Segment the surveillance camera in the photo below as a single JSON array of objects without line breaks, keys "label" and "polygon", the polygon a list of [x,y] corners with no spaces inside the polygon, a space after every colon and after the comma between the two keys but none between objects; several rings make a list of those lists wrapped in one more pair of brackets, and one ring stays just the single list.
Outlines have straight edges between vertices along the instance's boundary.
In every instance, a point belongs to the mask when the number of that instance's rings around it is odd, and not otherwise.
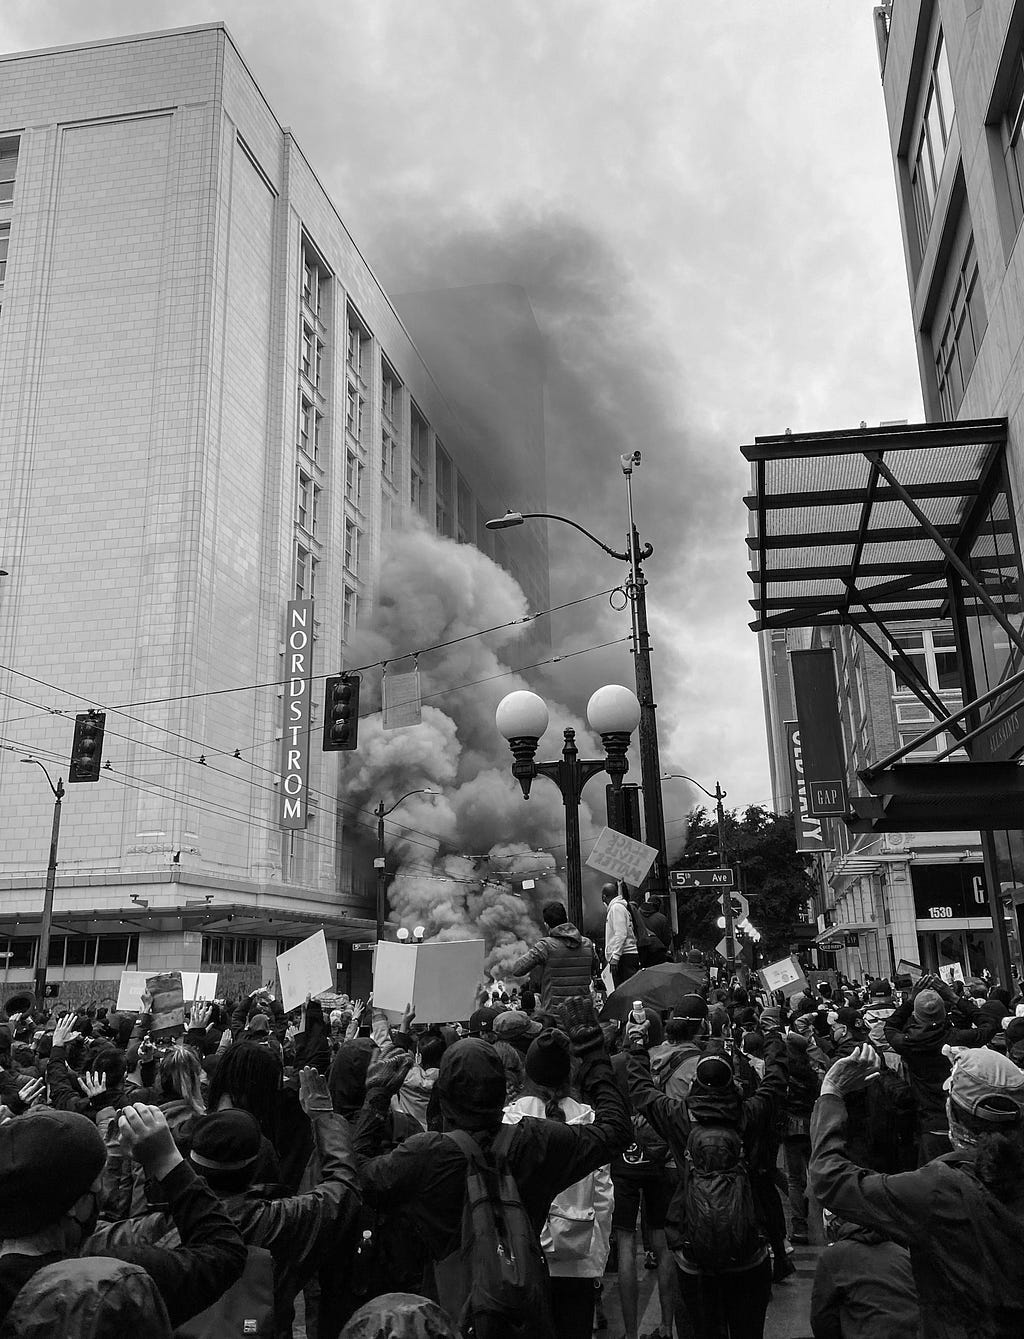
[{"label": "surveillance camera", "polygon": [[623,454],[620,457],[621,466],[624,474],[628,475],[632,473],[633,468],[639,465],[641,461],[641,454],[639,449],[631,453]]}]

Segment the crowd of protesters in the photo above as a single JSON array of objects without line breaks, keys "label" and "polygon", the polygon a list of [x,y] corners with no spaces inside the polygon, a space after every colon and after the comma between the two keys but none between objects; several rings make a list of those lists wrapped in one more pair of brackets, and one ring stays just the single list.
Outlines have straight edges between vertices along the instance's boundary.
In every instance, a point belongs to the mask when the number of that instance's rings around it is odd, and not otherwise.
[{"label": "crowd of protesters", "polygon": [[[645,1339],[754,1339],[762,1334],[773,1290],[792,1280],[794,1248],[823,1238],[806,1330],[823,1339],[867,1336],[1000,1338],[1024,1334],[1024,1000],[1019,987],[980,978],[954,985],[938,978],[822,982],[785,997],[714,975],[691,953],[688,989],[667,1009],[605,997],[640,967],[675,957],[666,921],[653,901],[637,907],[608,887],[606,957],[551,902],[543,910],[545,932],[512,967],[514,983],[485,990],[471,1018],[424,1026],[345,998],[326,1016],[315,999],[288,1016],[266,987],[234,1002],[197,1003],[169,1030],[144,995],[141,1012],[40,1010],[31,998],[10,1001],[0,1027],[0,1336],[292,1336],[298,1309],[310,1339],[428,1336],[639,1339],[641,1270],[654,1271],[660,1323]],[[615,1305],[603,1283],[615,1271]]]}]

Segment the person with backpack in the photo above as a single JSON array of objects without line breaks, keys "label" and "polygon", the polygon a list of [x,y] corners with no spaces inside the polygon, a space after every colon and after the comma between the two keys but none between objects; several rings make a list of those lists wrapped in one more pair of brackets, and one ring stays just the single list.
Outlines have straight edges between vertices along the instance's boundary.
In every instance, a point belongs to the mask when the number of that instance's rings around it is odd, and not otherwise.
[{"label": "person with backpack", "polygon": [[[338,1222],[354,1209],[358,1193],[350,1127],[345,1119],[334,1112],[325,1080],[310,1066],[300,1072],[300,1104],[313,1126],[318,1180],[307,1192],[278,1198],[275,1189],[252,1184],[260,1162],[262,1135],[255,1117],[241,1109],[222,1109],[197,1119],[192,1133],[188,1157],[192,1166],[221,1201],[248,1247],[268,1251],[271,1259],[274,1332],[279,1336],[291,1334],[295,1296],[314,1272]],[[169,1214],[160,1210],[99,1229],[90,1242],[90,1253],[122,1255],[136,1243],[174,1245],[178,1237]],[[211,1315],[206,1333],[216,1334],[217,1316]]]},{"label": "person with backpack", "polygon": [[772,1268],[765,1228],[758,1217],[750,1169],[759,1152],[759,1145],[773,1137],[788,1084],[788,1063],[782,1038],[773,1037],[767,1045],[764,1077],[753,1095],[742,1097],[730,1058],[724,1051],[706,1054],[698,1061],[686,1100],[674,1099],[661,1092],[653,1081],[650,1062],[641,1038],[627,1024],[627,1073],[632,1104],[667,1142],[679,1171],[679,1182],[668,1211],[666,1236],[675,1257],[680,1294],[694,1332],[704,1339],[757,1339],[762,1333],[772,1285]]},{"label": "person with backpack", "polygon": [[[591,1339],[596,1296],[593,1281],[602,1277],[609,1252],[614,1195],[609,1165],[595,1170],[554,1198],[540,1239],[551,1278],[552,1316],[559,1339]],[[571,1048],[567,1035],[559,1029],[546,1029],[532,1042],[525,1060],[526,1082],[517,1099],[505,1108],[504,1124],[517,1124],[525,1118],[546,1118],[574,1126],[592,1125],[596,1116],[592,1107],[575,1099],[570,1092]]]},{"label": "person with backpack", "polygon": [[539,996],[541,1012],[550,1015],[556,1014],[564,1000],[585,994],[589,991],[591,980],[599,975],[600,967],[593,943],[570,922],[563,904],[553,901],[542,906],[542,918],[549,932],[511,965],[510,975],[524,977],[534,973],[539,974]]},{"label": "person with backpack", "polygon": [[641,968],[671,961],[673,947],[671,927],[661,908],[661,899],[656,895],[649,893],[644,902],[631,908],[637,940]]},{"label": "person with backpack", "polygon": [[630,1141],[629,1110],[614,1080],[601,1031],[589,997],[563,1004],[562,1021],[577,1065],[580,1098],[594,1109],[593,1123],[576,1124],[536,1117],[503,1127],[507,1080],[501,1060],[489,1042],[465,1037],[447,1049],[441,1061],[436,1088],[444,1129],[413,1136],[389,1153],[377,1153],[391,1098],[383,1100],[368,1076],[365,1102],[357,1122],[356,1151],[366,1159],[359,1170],[364,1202],[376,1210],[403,1210],[434,1266],[432,1284],[451,1319],[478,1339],[552,1339],[547,1273],[539,1241],[553,1198],[605,1164]]},{"label": "person with backpack", "polygon": [[630,904],[618,883],[607,883],[601,887],[601,896],[606,908],[605,937],[605,958],[616,988],[639,970],[640,964],[636,934]]},{"label": "person with backpack", "polygon": [[[159,1334],[165,1315],[155,1313],[152,1324],[138,1324],[140,1302],[147,1289],[134,1270],[116,1270],[78,1258],[88,1250],[97,1219],[100,1178],[106,1158],[105,1144],[93,1120],[77,1112],[39,1108],[0,1124],[0,1333],[22,1336],[27,1322],[45,1306],[51,1316],[58,1301],[66,1323],[49,1334],[66,1339],[92,1339],[124,1332],[110,1329],[110,1288],[126,1290],[124,1316],[136,1319],[135,1335]],[[239,1233],[219,1203],[183,1159],[158,1108],[141,1103],[124,1107],[119,1118],[121,1141],[162,1189],[181,1241],[176,1250],[140,1244],[107,1253],[140,1267],[153,1281],[170,1324],[179,1327],[216,1300],[242,1273],[246,1251]]]}]

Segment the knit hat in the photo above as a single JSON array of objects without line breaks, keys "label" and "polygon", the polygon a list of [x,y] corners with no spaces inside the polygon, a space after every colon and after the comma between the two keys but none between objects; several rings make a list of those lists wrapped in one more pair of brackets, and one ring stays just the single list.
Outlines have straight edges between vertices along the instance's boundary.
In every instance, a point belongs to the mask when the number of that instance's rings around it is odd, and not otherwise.
[{"label": "knit hat", "polygon": [[253,1015],[249,1021],[247,1029],[250,1035],[268,1034],[270,1029],[269,1021],[266,1015],[259,1013]]},{"label": "knit hat", "polygon": [[94,1122],[83,1115],[68,1111],[40,1107],[0,1124],[0,1238],[25,1237],[57,1222],[92,1185],[103,1169],[107,1158],[104,1142]]},{"label": "knit hat", "polygon": [[924,989],[914,999],[913,1011],[914,1017],[920,1022],[926,1024],[941,1024],[946,1022],[946,1007],[942,998],[936,991],[929,989]]},{"label": "knit hat", "polygon": [[442,1113],[448,1123],[458,1128],[473,1130],[494,1128],[501,1124],[503,1110],[506,1100],[506,1083],[504,1066],[492,1043],[476,1038],[463,1038],[447,1049],[441,1061],[435,1087]]},{"label": "knit hat", "polygon": [[494,1035],[508,1041],[532,1037],[536,1037],[542,1030],[541,1025],[533,1020],[524,1012],[520,1010],[507,1010],[495,1018],[493,1024]]},{"label": "knit hat", "polygon": [[672,1016],[677,1018],[706,1019],[709,1012],[706,998],[694,992],[683,996],[673,1010]]},{"label": "knit hat", "polygon": [[[1024,1106],[1024,1072],[1005,1056],[987,1047],[980,1047],[965,1051],[956,1059],[949,1077],[943,1086],[954,1104],[977,1120],[1000,1125],[1015,1124],[1021,1119],[1021,1111]],[[1006,1099],[1011,1099],[1018,1109],[1016,1119]]]},{"label": "knit hat", "polygon": [[762,1031],[767,1029],[776,1030],[781,1029],[781,1009],[773,1006],[762,1011],[759,1020]]},{"label": "knit hat", "polygon": [[190,1153],[191,1160],[198,1169],[216,1172],[233,1172],[240,1171],[255,1162],[260,1152],[261,1136],[259,1125],[252,1115],[242,1109],[224,1109],[200,1118],[195,1124]]},{"label": "knit hat", "polygon": [[526,1074],[537,1083],[552,1089],[560,1088],[568,1082],[571,1063],[571,1051],[568,1037],[560,1028],[543,1029],[530,1045],[525,1061]]}]

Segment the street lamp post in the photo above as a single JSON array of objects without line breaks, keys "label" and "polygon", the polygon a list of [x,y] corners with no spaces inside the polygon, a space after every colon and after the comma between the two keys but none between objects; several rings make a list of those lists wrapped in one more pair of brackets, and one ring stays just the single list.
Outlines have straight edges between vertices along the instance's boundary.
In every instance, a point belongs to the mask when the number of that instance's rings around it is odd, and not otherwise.
[{"label": "street lamp post", "polygon": [[[727,867],[726,853],[724,847],[724,810],[723,801],[728,795],[721,787],[720,782],[716,780],[715,790],[713,793],[689,775],[673,773],[664,775],[662,779],[682,779],[694,785],[706,795],[715,801],[716,811],[716,821],[719,863],[722,868]],[[734,920],[732,908],[731,890],[724,890],[722,901],[725,929],[727,970],[731,977],[735,967],[735,951]]]},{"label": "street lamp post", "polygon": [[40,1007],[44,1005],[57,861],[57,854],[63,796],[65,792],[62,778],[58,778],[55,786],[43,762],[33,758],[23,758],[21,762],[37,764],[43,771],[54,797],[54,806],[44,898],[34,977],[34,993]]},{"label": "street lamp post", "polygon": [[387,900],[386,887],[387,881],[384,838],[384,819],[389,815],[406,799],[415,794],[437,794],[432,788],[416,788],[403,795],[386,810],[382,799],[373,811],[377,820],[377,855],[374,861],[376,876],[376,938],[379,943],[383,938]]},{"label": "street lamp post", "polygon": [[631,735],[641,718],[641,706],[632,690],[619,685],[608,685],[595,691],[587,706],[588,723],[601,736],[607,755],[601,759],[580,759],[573,728],[565,728],[561,760],[539,763],[534,760],[540,737],[546,732],[550,716],[544,700],[532,692],[521,690],[509,694],[500,702],[496,711],[497,730],[508,740],[513,756],[512,773],[519,782],[525,798],[529,798],[532,781],[538,774],[547,777],[559,788],[565,811],[567,908],[570,921],[581,929],[583,910],[579,806],[584,786],[592,776],[606,770],[616,791],[621,788],[622,777],[628,769],[627,751]]},{"label": "street lamp post", "polygon": [[[626,484],[629,527],[627,552],[617,552],[580,524],[568,517],[551,513],[522,513],[509,510],[504,516],[485,522],[488,529],[500,529],[520,525],[529,519],[555,520],[569,525],[583,534],[611,557],[630,564],[626,592],[631,604],[633,656],[636,692],[640,707],[639,740],[646,844],[658,851],[647,882],[652,895],[661,895],[667,892],[667,870],[664,810],[660,784],[660,761],[646,605],[646,578],[641,564],[654,553],[653,545],[647,541],[641,548],[633,517],[631,485],[632,472],[640,464],[640,453],[636,451],[619,457]],[[679,930],[674,898],[670,900],[670,916],[673,933]]]}]

